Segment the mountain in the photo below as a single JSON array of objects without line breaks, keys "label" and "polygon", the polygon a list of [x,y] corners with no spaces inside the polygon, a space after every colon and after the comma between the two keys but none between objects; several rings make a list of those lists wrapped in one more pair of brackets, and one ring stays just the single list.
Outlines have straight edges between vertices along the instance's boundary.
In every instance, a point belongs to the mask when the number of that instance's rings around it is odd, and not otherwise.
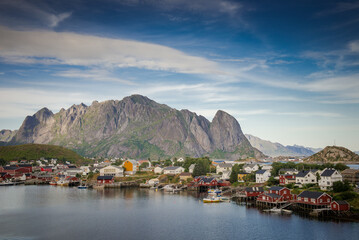
[{"label": "mountain", "polygon": [[282,156],[308,156],[312,155],[316,152],[320,151],[321,149],[310,148],[296,145],[292,146],[283,146],[283,145],[279,143],[275,143],[265,140],[263,140],[259,138],[249,134],[245,134],[246,137],[249,141],[252,146],[256,148],[262,152],[266,155],[273,157]]},{"label": "mountain", "polygon": [[264,156],[261,152],[254,148],[245,137],[236,119],[227,113],[219,110],[211,122],[205,118],[187,110],[177,110],[156,102],[146,97],[139,95],[133,95],[120,100],[110,100],[102,102],[95,101],[89,106],[82,104],[71,106],[68,110],[62,109],[54,115],[48,108],[43,108],[32,116],[27,116],[19,129],[7,144],[12,145],[30,143],[50,144],[63,146],[74,150],[80,154],[86,156],[122,157],[141,158],[159,158],[184,155],[196,157],[206,155],[234,159],[252,157],[260,158]]},{"label": "mountain", "polygon": [[8,142],[13,138],[17,131],[15,130],[16,131],[6,130],[1,130],[0,133],[0,141],[3,142]]},{"label": "mountain", "polygon": [[26,145],[6,146],[0,146],[0,158],[7,162],[13,160],[35,160],[39,159],[43,157],[47,159],[56,158],[59,160],[69,161],[75,163],[80,163],[83,159],[82,157],[73,151],[59,146],[48,145],[42,144],[24,144]]},{"label": "mountain", "polygon": [[327,146],[321,151],[305,159],[304,160],[308,162],[353,162],[359,162],[359,155],[358,155],[351,151],[343,147],[335,146]]}]

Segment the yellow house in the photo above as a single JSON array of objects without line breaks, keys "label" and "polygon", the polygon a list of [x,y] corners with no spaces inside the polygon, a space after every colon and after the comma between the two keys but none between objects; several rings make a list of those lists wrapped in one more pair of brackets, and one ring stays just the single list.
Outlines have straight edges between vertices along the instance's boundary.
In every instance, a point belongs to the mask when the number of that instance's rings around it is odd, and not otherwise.
[{"label": "yellow house", "polygon": [[139,169],[139,163],[137,161],[133,160],[126,160],[123,164],[123,168],[125,169],[125,173],[130,174],[135,174]]},{"label": "yellow house", "polygon": [[246,180],[244,179],[245,177],[246,176],[249,174],[244,172],[239,172],[241,173],[238,173],[238,182],[243,182]]}]

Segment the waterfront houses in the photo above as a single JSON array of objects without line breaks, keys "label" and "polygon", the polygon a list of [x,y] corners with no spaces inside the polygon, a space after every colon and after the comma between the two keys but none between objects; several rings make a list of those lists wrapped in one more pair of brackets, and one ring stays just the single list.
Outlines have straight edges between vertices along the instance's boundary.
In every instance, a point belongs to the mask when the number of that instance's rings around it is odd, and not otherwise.
[{"label": "waterfront houses", "polygon": [[124,175],[124,171],[123,167],[110,165],[110,166],[105,167],[100,169],[100,176],[106,176],[123,177]]},{"label": "waterfront houses", "polygon": [[243,192],[246,197],[257,197],[262,194],[264,193],[264,191],[263,187],[246,187]]},{"label": "waterfront houses", "polygon": [[258,170],[256,173],[256,183],[264,183],[269,180],[269,178],[271,175],[270,171],[268,170]]},{"label": "waterfront houses", "polygon": [[318,182],[318,184],[321,190],[328,190],[332,188],[333,187],[333,183],[338,181],[342,181],[342,176],[337,170],[333,169],[324,169],[320,176],[320,178]]},{"label": "waterfront houses", "polygon": [[268,189],[268,193],[275,194],[279,195],[279,196],[283,197],[284,200],[287,201],[291,200],[292,198],[291,190],[285,187],[279,186],[272,186],[272,187]]},{"label": "waterfront houses", "polygon": [[309,205],[320,207],[326,207],[331,204],[332,198],[332,197],[326,193],[322,192],[304,191],[298,195],[296,201],[296,203],[300,204],[304,204]]},{"label": "waterfront houses", "polygon": [[334,200],[333,202],[332,200],[330,207],[331,205],[331,210],[334,211],[349,211],[350,209],[350,205],[347,201],[343,200]]},{"label": "waterfront houses", "polygon": [[114,183],[114,176],[98,176],[97,179],[97,183],[101,185],[104,184],[110,184]]},{"label": "waterfront houses", "polygon": [[309,171],[303,171],[299,172],[296,176],[296,185],[302,186],[304,184],[316,184],[317,182],[317,177],[313,172],[308,170]]}]

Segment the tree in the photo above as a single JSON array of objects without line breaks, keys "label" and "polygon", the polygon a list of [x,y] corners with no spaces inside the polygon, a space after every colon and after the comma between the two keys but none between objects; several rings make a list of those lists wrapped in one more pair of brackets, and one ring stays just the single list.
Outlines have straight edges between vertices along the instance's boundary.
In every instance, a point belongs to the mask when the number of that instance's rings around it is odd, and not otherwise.
[{"label": "tree", "polygon": [[349,182],[348,181],[340,182],[342,181],[338,181],[333,183],[333,191],[336,192],[343,192],[352,190],[352,188]]},{"label": "tree", "polygon": [[236,164],[232,167],[232,171],[230,177],[230,182],[233,183],[238,181],[238,176],[239,172],[243,169],[243,165],[245,164]]},{"label": "tree", "polygon": [[193,176],[198,176],[205,175],[210,172],[210,162],[208,158],[201,158],[197,160],[196,163],[193,173]]},{"label": "tree", "polygon": [[268,182],[268,186],[276,185],[279,184],[279,180],[277,180],[272,176],[268,179],[267,184]]},{"label": "tree", "polygon": [[334,167],[336,170],[341,171],[342,171],[349,168],[348,166],[342,163],[337,163]]}]

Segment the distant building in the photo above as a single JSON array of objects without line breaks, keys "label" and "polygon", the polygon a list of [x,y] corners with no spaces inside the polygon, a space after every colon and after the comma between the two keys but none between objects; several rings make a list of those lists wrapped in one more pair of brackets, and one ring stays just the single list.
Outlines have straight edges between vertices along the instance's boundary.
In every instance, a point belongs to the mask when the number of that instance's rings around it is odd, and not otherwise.
[{"label": "distant building", "polygon": [[97,179],[97,183],[100,184],[110,184],[114,183],[114,176],[98,176]]},{"label": "distant building", "polygon": [[344,181],[347,181],[351,183],[359,183],[359,169],[345,169],[345,170],[341,172],[341,174],[343,178]]},{"label": "distant building", "polygon": [[164,169],[163,173],[166,174],[174,175],[179,174],[183,172],[184,172],[184,168],[183,167],[175,166],[172,166],[168,167],[164,168]]},{"label": "distant building", "polygon": [[300,171],[296,176],[296,184],[300,186],[302,186],[304,184],[316,184],[317,182],[317,177],[313,172],[309,171]]},{"label": "distant building", "polygon": [[226,163],[221,163],[217,165],[216,168],[216,172],[217,174],[221,173],[228,172],[232,171],[232,164]]},{"label": "distant building", "polygon": [[318,184],[321,190],[328,190],[332,188],[333,187],[333,183],[338,181],[342,181],[342,176],[337,170],[333,169],[326,169],[321,173],[320,178]]},{"label": "distant building", "polygon": [[137,161],[133,160],[127,160],[122,164],[124,165],[122,165],[125,170],[125,173],[128,174],[135,174],[139,169],[139,163]]},{"label": "distant building", "polygon": [[113,166],[111,165],[100,169],[100,176],[110,176],[119,177],[123,177],[124,173],[124,171],[123,167],[117,166]]},{"label": "distant building", "polygon": [[279,184],[281,185],[285,185],[293,183],[297,182],[296,181],[296,176],[291,174],[283,174],[279,175]]},{"label": "distant building", "polygon": [[248,165],[244,165],[243,170],[244,168],[245,172],[250,173],[257,171],[259,168],[258,164],[246,164]]},{"label": "distant building", "polygon": [[264,183],[269,180],[269,178],[271,175],[270,171],[268,170],[258,170],[256,173],[256,183]]}]

